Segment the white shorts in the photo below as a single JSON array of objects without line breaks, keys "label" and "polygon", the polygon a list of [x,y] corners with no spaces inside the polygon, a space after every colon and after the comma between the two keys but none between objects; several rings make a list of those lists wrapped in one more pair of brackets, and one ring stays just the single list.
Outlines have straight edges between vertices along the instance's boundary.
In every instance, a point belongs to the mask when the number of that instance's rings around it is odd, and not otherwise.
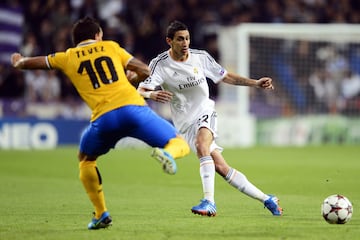
[{"label": "white shorts", "polygon": [[212,132],[214,140],[210,146],[210,153],[217,149],[222,152],[223,148],[222,148],[216,144],[215,139],[218,137],[217,132],[217,112],[212,109],[209,110],[202,113],[198,119],[198,120],[194,121],[185,131],[181,133],[188,143],[191,149],[196,153],[196,145],[195,147],[196,137],[198,132],[200,128],[204,127],[208,129]]}]

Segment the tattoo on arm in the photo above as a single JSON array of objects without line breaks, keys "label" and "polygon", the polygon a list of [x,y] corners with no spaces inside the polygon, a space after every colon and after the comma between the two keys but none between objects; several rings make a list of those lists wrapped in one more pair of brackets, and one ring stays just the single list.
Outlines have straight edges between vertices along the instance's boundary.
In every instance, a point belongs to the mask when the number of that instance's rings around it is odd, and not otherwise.
[{"label": "tattoo on arm", "polygon": [[224,80],[225,82],[233,85],[248,86],[256,86],[256,81],[251,79],[240,76],[235,74],[229,73],[225,79]]}]

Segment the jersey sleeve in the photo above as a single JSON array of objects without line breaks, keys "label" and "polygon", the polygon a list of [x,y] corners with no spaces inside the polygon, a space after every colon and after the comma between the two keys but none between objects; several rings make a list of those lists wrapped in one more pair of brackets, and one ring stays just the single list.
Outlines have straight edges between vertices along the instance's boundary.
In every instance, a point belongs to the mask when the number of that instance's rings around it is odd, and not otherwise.
[{"label": "jersey sleeve", "polygon": [[113,46],[115,50],[119,55],[121,59],[122,66],[125,68],[129,62],[133,57],[132,55],[123,48],[116,42],[112,41],[110,41]]},{"label": "jersey sleeve", "polygon": [[205,53],[203,61],[205,72],[206,77],[211,79],[214,83],[217,83],[222,80],[227,73],[226,69],[224,68],[218,63],[215,60],[210,54],[205,51],[204,50]]},{"label": "jersey sleeve", "polygon": [[49,54],[46,58],[46,62],[48,66],[49,69],[57,69],[61,70],[65,67],[67,59],[65,52],[56,52],[58,53]]},{"label": "jersey sleeve", "polygon": [[157,58],[156,58],[152,60],[149,65],[151,72],[149,77],[139,84],[139,87],[145,88],[151,90],[155,90],[156,87],[162,85],[164,82],[163,78],[160,71],[161,71],[161,69],[157,63],[158,62]]}]

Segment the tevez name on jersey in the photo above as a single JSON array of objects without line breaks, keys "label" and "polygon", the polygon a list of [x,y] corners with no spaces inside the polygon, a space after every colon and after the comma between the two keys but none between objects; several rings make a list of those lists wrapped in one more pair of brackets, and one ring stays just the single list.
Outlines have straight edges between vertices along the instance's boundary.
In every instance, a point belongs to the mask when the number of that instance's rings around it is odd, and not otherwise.
[{"label": "tevez name on jersey", "polygon": [[93,121],[103,114],[114,109],[127,105],[146,105],[145,101],[127,79],[124,69],[133,56],[129,53],[117,43],[113,41],[100,41],[88,40],[81,42],[76,48],[70,48],[65,52],[58,52],[47,56],[47,60],[49,68],[62,70],[72,82],[81,97],[85,101],[92,111],[91,121]]}]

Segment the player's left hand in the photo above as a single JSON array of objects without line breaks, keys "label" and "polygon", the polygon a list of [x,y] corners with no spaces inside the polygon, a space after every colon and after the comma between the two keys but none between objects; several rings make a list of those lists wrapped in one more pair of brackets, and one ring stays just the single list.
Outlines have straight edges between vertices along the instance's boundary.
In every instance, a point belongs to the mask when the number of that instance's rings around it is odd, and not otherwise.
[{"label": "player's left hand", "polygon": [[11,63],[13,67],[18,67],[19,63],[19,62],[23,57],[21,54],[17,53],[13,53],[11,56]]},{"label": "player's left hand", "polygon": [[274,90],[274,87],[272,83],[272,79],[268,77],[263,77],[258,80],[257,81],[257,86],[260,88],[271,90]]}]

